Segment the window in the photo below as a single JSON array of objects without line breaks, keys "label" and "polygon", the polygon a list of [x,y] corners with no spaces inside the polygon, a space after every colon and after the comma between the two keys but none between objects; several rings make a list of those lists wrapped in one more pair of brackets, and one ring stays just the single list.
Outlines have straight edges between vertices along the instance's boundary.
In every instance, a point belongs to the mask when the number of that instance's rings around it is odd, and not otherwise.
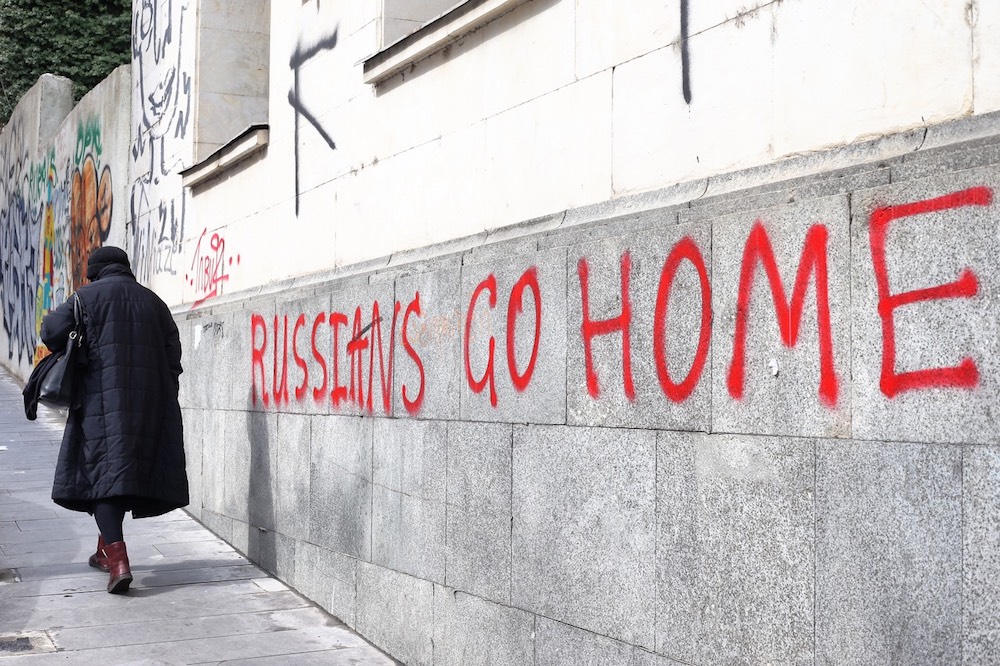
[{"label": "window", "polygon": [[366,83],[377,84],[390,78],[410,65],[429,56],[502,15],[510,11],[529,0],[467,0],[455,4],[454,0],[382,0],[382,47],[380,51],[366,60],[364,64],[364,79]]},{"label": "window", "polygon": [[446,13],[456,6],[455,0],[383,0],[383,5],[381,17],[381,44],[383,48],[414,32],[433,19]]}]

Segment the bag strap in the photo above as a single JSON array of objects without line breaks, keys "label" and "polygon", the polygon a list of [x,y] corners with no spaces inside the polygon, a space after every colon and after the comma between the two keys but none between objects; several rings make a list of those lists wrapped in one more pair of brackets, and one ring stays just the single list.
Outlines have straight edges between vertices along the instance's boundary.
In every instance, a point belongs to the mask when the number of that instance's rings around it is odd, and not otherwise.
[{"label": "bag strap", "polygon": [[82,344],[83,332],[82,309],[82,305],[81,300],[78,294],[74,292],[74,316],[75,326],[74,331],[76,334],[77,344]]}]

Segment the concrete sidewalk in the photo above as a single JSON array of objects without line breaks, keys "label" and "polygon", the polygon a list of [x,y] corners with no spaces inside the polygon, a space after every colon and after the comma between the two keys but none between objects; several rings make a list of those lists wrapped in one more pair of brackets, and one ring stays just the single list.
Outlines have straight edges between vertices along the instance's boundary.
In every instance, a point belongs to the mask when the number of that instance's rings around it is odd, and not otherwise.
[{"label": "concrete sidewalk", "polygon": [[56,412],[40,406],[37,422],[25,419],[20,385],[0,367],[0,666],[43,664],[397,664],[338,621],[268,575],[180,510],[158,518],[134,521],[126,517],[125,532],[134,579],[128,595],[109,595],[105,590],[108,575],[86,565],[96,545],[97,531],[91,516],[62,509],[49,500],[54,467],[63,428],[63,418]]}]

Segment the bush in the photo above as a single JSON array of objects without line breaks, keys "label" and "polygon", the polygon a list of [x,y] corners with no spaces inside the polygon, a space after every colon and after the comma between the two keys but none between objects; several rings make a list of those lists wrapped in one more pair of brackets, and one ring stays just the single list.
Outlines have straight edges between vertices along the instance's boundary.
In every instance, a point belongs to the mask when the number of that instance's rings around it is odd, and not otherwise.
[{"label": "bush", "polygon": [[4,125],[21,97],[45,72],[69,77],[74,83],[74,100],[78,100],[117,67],[130,61],[131,0],[0,0],[0,125]]}]

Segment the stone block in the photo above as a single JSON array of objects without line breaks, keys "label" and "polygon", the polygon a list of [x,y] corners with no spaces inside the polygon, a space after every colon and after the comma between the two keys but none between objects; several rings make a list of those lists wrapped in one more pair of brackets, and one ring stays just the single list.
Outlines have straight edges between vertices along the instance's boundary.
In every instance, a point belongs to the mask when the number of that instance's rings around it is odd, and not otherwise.
[{"label": "stone block", "polygon": [[963,541],[962,564],[963,580],[962,601],[963,623],[963,664],[1000,664],[1000,618],[997,611],[1000,606],[1000,530],[997,525],[1000,514],[1000,447],[966,447],[963,460]]},{"label": "stone block", "polygon": [[633,663],[633,646],[555,621],[540,617],[537,620],[535,662],[536,666],[559,666],[569,664],[622,665]]},{"label": "stone block", "polygon": [[212,388],[217,392],[214,403],[220,409],[227,410],[248,409],[252,402],[249,389],[250,368],[251,362],[249,339],[250,326],[245,320],[247,311],[239,311],[216,316],[216,320],[213,324],[214,339],[212,343],[216,346],[215,354],[218,364],[214,369]]},{"label": "stone block", "polygon": [[357,568],[357,560],[304,541],[297,541],[296,546],[296,588],[305,596],[318,604],[325,610],[352,627],[356,625],[355,610],[355,603]]},{"label": "stone block", "polygon": [[420,418],[456,420],[460,415],[460,382],[464,383],[462,360],[463,311],[460,295],[460,264],[454,259],[444,269],[399,276],[395,282],[396,298],[402,308],[398,319],[393,376],[397,393],[393,413],[399,416],[412,415]]},{"label": "stone block", "polygon": [[[691,105],[685,104],[681,92],[681,69],[679,49],[663,49],[674,56],[673,67],[666,74],[677,84],[673,87],[674,103],[681,112],[668,120],[677,136],[673,140],[682,162],[673,170],[686,172],[685,180],[772,161],[777,154],[773,146],[790,130],[774,122],[779,110],[773,106],[782,86],[770,74],[774,49],[772,34],[774,7],[766,5],[764,0],[753,0],[752,5],[761,5],[754,11],[742,13],[740,18],[698,33],[689,25],[688,49],[692,62]],[[702,9],[714,12],[717,2],[697,7],[690,3],[693,25]],[[734,8],[746,8],[749,3],[738,0],[724,0]],[[740,99],[739,114],[734,114],[730,105],[733,99]],[[699,53],[713,55],[709,58],[699,57]]]},{"label": "stone block", "polygon": [[[682,64],[680,48],[661,48],[638,56],[615,67],[613,74],[613,132],[612,136],[613,186],[616,194],[648,191],[668,183],[687,183],[708,172],[700,168],[698,135],[690,131],[692,124],[682,92]],[[705,191],[702,187],[691,196],[696,197]]]},{"label": "stone block", "polygon": [[[571,248],[567,268],[569,275],[569,306],[567,366],[567,420],[570,425],[586,425],[708,430],[711,422],[711,371],[710,362],[712,248],[709,224],[675,225],[669,215],[660,226],[650,227],[641,234],[612,238]],[[629,315],[628,338],[622,333],[625,314]],[[587,288],[586,320],[583,305],[583,286]],[[604,331],[595,332],[596,322],[606,322]],[[591,355],[588,363],[586,339],[590,340]],[[627,270],[627,290],[623,298],[623,284]],[[629,362],[626,366],[625,342],[628,342]]]},{"label": "stone block", "polygon": [[[927,136],[921,148],[927,150],[944,147],[967,148],[999,142],[1000,138],[996,131],[996,123],[998,115],[997,111],[986,111],[972,116],[968,116],[943,123],[928,125],[921,132]],[[1000,11],[994,10],[995,15],[1000,19]]]},{"label": "stone block", "polygon": [[1000,430],[1000,354],[996,353],[1000,330],[1000,284],[992,277],[1000,274],[1000,216],[993,196],[1000,181],[1000,169],[993,167],[856,193],[852,198],[852,237],[853,435],[857,439],[961,443],[997,443]]},{"label": "stone block", "polygon": [[190,319],[178,318],[177,323],[182,350],[182,366],[184,370],[180,378],[179,402],[183,408],[199,408],[206,409],[214,407],[209,390],[213,383],[212,378],[217,362],[214,345],[209,344],[201,345],[203,328],[206,324],[211,331],[210,317],[198,317]]},{"label": "stone block", "polygon": [[[246,405],[246,398],[240,389],[249,378],[249,346],[238,328],[238,316],[235,312],[223,315],[207,315],[179,321],[178,328],[182,336],[182,366],[184,371],[180,378],[182,402],[188,406],[201,409],[243,409]],[[247,354],[246,362],[241,358],[243,353]],[[225,381],[220,376],[220,372],[225,372]]]},{"label": "stone block", "polygon": [[959,171],[1000,163],[1000,144],[993,143],[969,142],[973,145],[961,144],[957,146],[950,146],[929,151],[923,151],[907,156],[904,161],[892,167],[892,183],[938,176],[944,176]]},{"label": "stone block", "polygon": [[185,367],[192,363],[195,369],[202,367],[199,359],[193,358],[192,349],[192,333],[195,327],[191,320],[186,320],[180,316],[175,318],[182,350],[182,365],[188,370],[181,375],[178,399],[181,409],[206,408],[208,403],[198,401],[197,389],[201,384],[195,381],[195,374]]},{"label": "stone block", "polygon": [[275,511],[275,530],[296,540],[305,540],[309,538],[311,462],[311,417],[299,415],[279,414],[274,451],[274,477],[276,491],[273,504]]},{"label": "stone block", "polygon": [[[335,358],[328,361],[330,379],[331,413],[347,415],[384,415],[392,413],[394,394],[391,377],[388,373],[393,344],[391,335],[394,309],[394,294],[392,281],[384,281],[371,285],[366,276],[339,281],[330,287],[331,305],[326,319],[330,327]],[[389,411],[385,409],[384,394],[389,391]]]},{"label": "stone block", "polygon": [[1000,65],[1000,45],[992,37],[1000,27],[1000,7],[993,3],[982,3],[974,6],[973,34],[972,38],[974,53],[973,61],[974,113],[979,114],[1000,109],[1000,87],[988,74]]},{"label": "stone block", "polygon": [[203,437],[206,415],[211,413],[198,409],[182,409],[182,416],[184,431],[184,443],[186,463],[186,470],[189,486],[190,504],[185,508],[195,519],[200,519],[203,502],[203,479],[202,475],[203,459]]},{"label": "stone block", "polygon": [[[970,114],[973,95],[972,36],[965,5],[949,5],[916,14],[896,3],[874,3],[863,0],[844,0],[836,5],[826,4],[807,8],[797,3],[773,6],[773,22],[767,22],[772,35],[770,59],[754,65],[774,77],[776,93],[773,100],[774,155],[781,156],[849,142],[880,129],[911,127]],[[837,59],[823,58],[822,53],[837,47],[841,35],[850,33],[854,44],[878,45],[878,67],[872,66],[873,52],[866,48],[856,48]],[[788,85],[807,71],[818,77],[815,85]],[[911,45],[934,42],[934,54],[914,50]],[[903,20],[908,25],[905,33],[885,30],[885,26],[897,25]],[[910,75],[916,66],[922,74],[916,78]],[[893,100],[893,104],[883,104],[874,100]],[[804,117],[813,122],[801,123]]]},{"label": "stone block", "polygon": [[[482,91],[485,106],[482,117],[489,118],[506,109],[518,109],[527,102],[550,96],[552,92],[560,93],[572,87],[573,82],[584,78],[576,73],[576,7],[557,3],[543,5],[523,4],[482,28],[484,42],[481,47],[485,67],[502,67],[511,74],[495,82]],[[552,132],[539,132],[540,124],[525,130],[535,135],[540,152],[533,159],[539,159],[543,155],[554,155],[548,151],[558,147],[567,147],[562,142],[568,132],[566,128]],[[515,44],[535,44],[534,54],[517,50]],[[586,109],[579,107],[577,116],[585,116],[605,109]],[[566,118],[565,125],[575,125],[578,118],[568,118],[567,108],[560,115]],[[591,148],[598,150],[602,148],[591,141]],[[537,67],[538,62],[547,62],[547,67]],[[513,216],[511,219],[525,219],[530,216]]]},{"label": "stone block", "polygon": [[236,32],[231,27],[219,28],[202,25],[199,34],[199,91],[226,94],[244,97],[266,97],[268,85],[269,35],[265,32]]},{"label": "stone block", "polygon": [[865,189],[888,184],[895,180],[891,168],[887,167],[876,168],[869,165],[866,169],[848,169],[839,174],[817,180],[813,182],[796,186],[792,191],[792,195],[796,201],[801,201],[837,195],[849,194],[859,189]]},{"label": "stone block", "polygon": [[434,585],[430,582],[359,561],[357,571],[356,630],[372,643],[406,664],[412,666],[430,666],[433,661],[433,629]]},{"label": "stone block", "polygon": [[851,401],[850,332],[850,248],[848,198],[841,195],[813,201],[723,217],[713,222],[713,394],[712,431],[771,435],[845,437],[850,435]]},{"label": "stone block", "polygon": [[[562,248],[536,253],[505,257],[502,262],[466,263],[462,269],[462,287],[459,305],[462,309],[463,367],[461,386],[461,414],[463,420],[541,423],[564,423],[566,418],[566,253]],[[464,340],[467,327],[469,340]]]},{"label": "stone block", "polygon": [[682,666],[681,662],[677,662],[663,656],[636,648],[633,657],[632,666]]},{"label": "stone block", "polygon": [[518,666],[535,662],[535,616],[521,610],[498,604],[448,588],[436,586],[434,590],[434,666]]},{"label": "stone block", "polygon": [[757,187],[747,191],[740,191],[696,199],[690,202],[690,208],[686,211],[679,211],[678,215],[680,223],[687,223],[708,219],[713,219],[737,213],[755,212],[767,208],[771,208],[789,204],[794,202],[794,198],[790,189],[783,183],[778,183]]},{"label": "stone block", "polygon": [[233,536],[230,545],[243,555],[247,556],[249,552],[250,530],[256,530],[257,528],[252,527],[247,523],[240,521],[233,521]]},{"label": "stone block", "polygon": [[456,422],[448,424],[447,499],[447,584],[451,587],[502,603],[510,603],[511,563],[511,483],[513,430],[512,425]]},{"label": "stone block", "polygon": [[514,428],[513,463],[512,605],[598,633],[651,649],[654,641],[656,453],[655,433],[649,431],[535,426]]},{"label": "stone block", "polygon": [[[270,383],[271,408],[285,412],[312,414],[328,414],[331,408],[330,379],[332,348],[329,322],[330,296],[326,293],[308,297],[279,301],[276,305],[277,327],[273,317],[267,322],[268,347],[265,353],[264,369],[265,379]],[[261,337],[253,343],[259,348]]]},{"label": "stone block", "polygon": [[962,658],[962,452],[961,448],[890,442],[820,442],[817,446],[816,481],[816,663],[843,664],[887,663],[905,658],[908,663],[959,663]]},{"label": "stone block", "polygon": [[[272,469],[270,448],[275,440],[267,435],[274,429],[268,425],[269,420],[276,425],[276,416],[257,412],[220,412],[221,417],[226,420],[225,432],[226,437],[222,444],[224,455],[222,478],[223,514],[244,522],[257,522],[250,519],[249,510],[251,484],[256,488],[266,486],[269,490],[272,486],[270,475]],[[258,456],[262,449],[265,457],[264,465],[258,468],[267,474],[262,477],[254,473],[252,462],[262,462]],[[273,528],[274,523],[272,515],[266,527]],[[272,502],[274,493],[268,492]]]},{"label": "stone block", "polygon": [[274,341],[275,319],[277,312],[275,303],[269,299],[254,299],[247,304],[248,309],[238,311],[233,314],[235,348],[230,359],[233,363],[230,375],[233,385],[232,408],[249,411],[274,409],[272,399],[275,386]]},{"label": "stone block", "polygon": [[207,27],[242,32],[252,32],[265,33],[269,32],[270,5],[264,0],[205,0],[199,9],[203,27]]},{"label": "stone block", "polygon": [[[559,59],[570,64],[570,76],[559,89],[549,87],[538,97],[526,97],[508,110],[487,117],[484,155],[489,156],[485,174],[488,178],[482,191],[484,197],[477,205],[477,217],[487,229],[606,199],[610,193],[612,178],[612,74],[610,70],[573,82],[572,53],[564,50]],[[551,67],[536,67],[540,53],[531,53],[530,66],[517,74],[509,67],[512,45],[505,39],[485,39],[484,48],[487,66],[500,61],[510,75],[499,88],[515,82],[518,92],[526,92],[519,78],[541,74],[547,77],[554,71]],[[541,16],[548,20],[573,9],[573,5],[555,4],[541,12],[533,3],[522,5],[522,10],[538,12],[521,26],[536,32],[542,27]],[[541,31],[536,33],[540,44],[553,48],[553,33]],[[563,17],[570,21],[559,28],[560,35],[573,35],[572,17]],[[508,23],[506,17],[487,26],[484,33]],[[513,17],[521,12],[511,12],[507,17]],[[553,180],[552,173],[558,173],[560,177]],[[450,183],[450,191],[457,189]]]},{"label": "stone block", "polygon": [[413,421],[377,419],[374,426],[373,474],[375,483],[393,491],[406,494],[443,505],[445,498],[445,481],[447,453],[447,423],[440,421]]},{"label": "stone block", "polygon": [[217,414],[213,413],[205,416],[202,449],[202,473],[201,478],[203,511],[212,511],[220,514],[224,512],[226,498],[225,493],[226,428],[227,422],[231,420],[227,414]]},{"label": "stone block", "polygon": [[[688,206],[671,207],[661,206],[648,210],[642,210],[622,215],[624,205],[617,209],[614,202],[609,202],[605,207],[599,205],[566,212],[565,225],[537,239],[539,249],[587,244],[621,236],[635,236],[648,230],[652,233],[665,225],[676,224],[679,210],[688,210]],[[637,208],[648,203],[655,203],[640,200],[635,204]]]},{"label": "stone block", "polygon": [[720,0],[709,5],[691,6],[690,11],[689,34],[696,34],[708,30],[715,30],[726,24],[737,22],[741,17],[744,21],[753,16],[755,12],[768,3],[764,0],[752,0],[748,2],[737,0]]},{"label": "stone block", "polygon": [[224,447],[225,453],[223,490],[225,497],[225,513],[238,520],[270,530],[275,530],[276,495],[275,462],[277,442],[278,414],[258,411],[221,412],[220,417],[226,421]]},{"label": "stone block", "polygon": [[443,582],[445,577],[445,554],[446,520],[445,493],[447,454],[447,426],[446,422],[377,419],[374,426],[373,451],[372,563],[429,580]]},{"label": "stone block", "polygon": [[277,578],[294,586],[296,582],[295,562],[297,541],[278,532],[251,526],[248,535],[248,550],[247,557],[265,571]]},{"label": "stone block", "polygon": [[310,542],[367,561],[371,556],[372,474],[372,420],[347,417],[319,416],[313,419],[310,482]]},{"label": "stone block", "polygon": [[657,639],[656,652],[685,663],[754,663],[811,664],[813,659],[814,555],[814,443],[810,440],[743,436],[660,432],[658,443]]},{"label": "stone block", "polygon": [[576,71],[578,77],[583,77],[632,60],[632,59],[676,42],[680,35],[680,14],[675,6],[655,0],[642,0],[630,6],[630,12],[621,12],[621,5],[613,0],[600,0],[577,7],[576,28]]},{"label": "stone block", "polygon": [[204,526],[214,534],[227,542],[232,541],[234,532],[234,521],[229,517],[207,509],[202,512],[201,521]]}]

